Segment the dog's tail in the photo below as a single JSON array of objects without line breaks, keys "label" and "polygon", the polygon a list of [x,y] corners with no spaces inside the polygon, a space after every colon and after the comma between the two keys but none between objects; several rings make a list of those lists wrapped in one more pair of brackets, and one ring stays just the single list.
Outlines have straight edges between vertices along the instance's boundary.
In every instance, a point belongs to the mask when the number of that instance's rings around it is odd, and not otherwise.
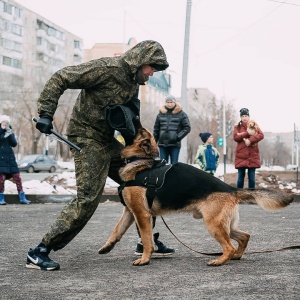
[{"label": "dog's tail", "polygon": [[257,204],[264,209],[270,211],[280,209],[285,207],[289,205],[294,199],[292,195],[288,193],[275,191],[276,190],[266,189],[256,189],[254,190],[241,190],[237,191],[237,196],[239,200],[239,203],[248,203]]}]

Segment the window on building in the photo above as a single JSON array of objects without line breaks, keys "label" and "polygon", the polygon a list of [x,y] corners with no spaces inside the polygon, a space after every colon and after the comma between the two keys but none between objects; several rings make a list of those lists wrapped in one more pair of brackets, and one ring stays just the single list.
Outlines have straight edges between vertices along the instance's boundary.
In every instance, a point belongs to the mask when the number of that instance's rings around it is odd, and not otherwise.
[{"label": "window on building", "polygon": [[13,13],[15,17],[20,18],[21,16],[21,10],[18,8],[14,6],[14,13]]},{"label": "window on building", "polygon": [[5,56],[3,56],[3,62],[2,60],[3,65],[5,65],[16,68],[20,69],[22,68],[22,64],[21,61],[16,59]]},{"label": "window on building", "polygon": [[76,40],[74,40],[74,48],[76,48],[81,49],[80,45],[80,41]]},{"label": "window on building", "polygon": [[46,32],[49,36],[53,36],[61,40],[65,39],[64,38],[64,33],[46,24],[42,21],[41,20],[37,20],[37,29],[41,29],[46,31]]},{"label": "window on building", "polygon": [[41,37],[37,37],[37,45],[42,45],[42,41],[43,41]]},{"label": "window on building", "polygon": [[5,28],[5,24],[6,22],[4,20],[0,18],[0,29],[4,30]]},{"label": "window on building", "polygon": [[78,55],[74,55],[73,58],[74,63],[81,63],[81,57]]},{"label": "window on building", "polygon": [[22,35],[22,27],[16,24],[11,24],[11,32],[17,35],[23,36]]},{"label": "window on building", "polygon": [[11,14],[12,14],[12,10],[13,6],[5,2],[4,3],[4,12]]},{"label": "window on building", "polygon": [[14,16],[14,17],[19,18],[21,17],[21,9],[20,9],[17,7],[7,3],[8,2],[0,1],[2,3],[3,11]]},{"label": "window on building", "polygon": [[56,45],[52,43],[48,42],[47,43],[47,49],[50,51],[57,52],[56,49]]},{"label": "window on building", "polygon": [[42,61],[43,61],[44,54],[42,53],[37,53],[37,60]]},{"label": "window on building", "polygon": [[21,43],[20,43],[13,41],[3,38],[1,38],[0,41],[1,46],[6,49],[13,50],[20,52],[22,51],[22,47]]}]

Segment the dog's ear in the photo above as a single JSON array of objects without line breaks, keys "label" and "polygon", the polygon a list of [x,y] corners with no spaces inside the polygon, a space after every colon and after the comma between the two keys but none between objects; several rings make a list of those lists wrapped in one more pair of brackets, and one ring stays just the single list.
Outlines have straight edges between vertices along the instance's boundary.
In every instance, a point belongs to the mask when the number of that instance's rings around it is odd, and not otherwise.
[{"label": "dog's ear", "polygon": [[140,148],[144,150],[143,151],[146,153],[144,154],[150,155],[151,153],[151,143],[150,139],[146,138],[148,139],[143,139],[140,144]]},{"label": "dog's ear", "polygon": [[150,138],[151,136],[151,134],[146,128],[142,127],[139,129],[139,134],[144,138]]}]

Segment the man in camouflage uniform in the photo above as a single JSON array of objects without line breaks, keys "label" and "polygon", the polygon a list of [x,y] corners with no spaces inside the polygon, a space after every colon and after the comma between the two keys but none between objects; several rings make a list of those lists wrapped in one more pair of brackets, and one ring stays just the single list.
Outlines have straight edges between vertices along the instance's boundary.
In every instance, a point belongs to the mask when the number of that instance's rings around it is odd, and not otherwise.
[{"label": "man in camouflage uniform", "polygon": [[43,133],[51,133],[53,117],[58,105],[59,97],[68,89],[82,89],[75,103],[67,130],[67,135],[70,140],[81,148],[80,152],[73,150],[77,187],[77,197],[65,205],[59,216],[52,226],[49,232],[44,235],[40,244],[35,248],[28,251],[26,267],[44,270],[56,270],[60,268],[60,264],[50,259],[48,255],[51,250],[55,251],[63,248],[81,231],[97,209],[105,186],[107,176],[121,184],[118,171],[122,164],[120,152],[123,146],[114,138],[114,130],[110,127],[106,117],[107,107],[111,105],[129,103],[138,93],[139,85],[144,85],[153,72],[164,70],[169,66],[164,50],[160,44],[154,41],[149,40],[139,43],[120,57],[107,57],[94,60],[75,66],[66,67],[58,71],[48,80],[38,100],[38,112],[40,117],[35,127]]}]

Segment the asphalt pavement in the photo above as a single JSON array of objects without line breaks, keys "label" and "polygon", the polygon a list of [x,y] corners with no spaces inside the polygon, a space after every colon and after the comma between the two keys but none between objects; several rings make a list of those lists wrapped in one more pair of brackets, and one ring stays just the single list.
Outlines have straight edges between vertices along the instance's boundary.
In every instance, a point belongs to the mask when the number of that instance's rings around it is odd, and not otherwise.
[{"label": "asphalt pavement", "polygon": [[[57,252],[51,252],[50,257],[61,264],[61,270],[50,272],[35,270],[25,268],[26,255],[29,247],[33,247],[39,242],[63,207],[64,203],[47,202],[25,205],[9,203],[5,206],[0,206],[0,296],[1,300],[70,299],[125,299],[238,299],[300,299],[300,249],[251,254],[245,254],[240,261],[231,261],[224,266],[212,267],[205,264],[214,257],[202,255],[185,247],[173,236],[158,216],[156,228],[160,233],[160,240],[176,249],[176,253],[171,257],[151,260],[150,265],[141,267],[133,266],[132,262],[135,258],[134,251],[137,240],[137,233],[133,225],[111,252],[105,255],[99,255],[98,250],[109,236],[123,209],[123,205],[115,201],[107,201],[101,203],[90,221],[69,245]],[[251,236],[247,251],[276,250],[290,246],[300,245],[300,202],[295,202],[283,210],[269,213],[254,205],[240,205],[240,229],[250,232]],[[201,220],[193,219],[190,214],[165,215],[165,221],[177,237],[195,251],[208,252],[221,252],[220,246],[208,233]]]}]

